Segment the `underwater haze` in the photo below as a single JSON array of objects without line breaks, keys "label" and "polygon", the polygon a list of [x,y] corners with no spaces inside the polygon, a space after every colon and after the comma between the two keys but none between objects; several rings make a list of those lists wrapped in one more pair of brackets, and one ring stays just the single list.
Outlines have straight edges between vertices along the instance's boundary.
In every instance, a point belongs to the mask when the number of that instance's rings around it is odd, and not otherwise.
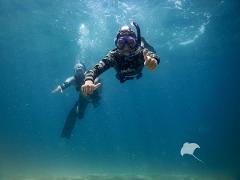
[{"label": "underwater haze", "polygon": [[[240,18],[239,14],[240,4],[237,0],[83,0],[0,0],[0,136],[0,180],[41,180],[46,179],[65,180],[127,180],[229,180],[240,180],[240,75],[239,71],[240,33]],[[131,21],[136,21],[140,26],[142,35],[156,50],[161,59],[161,63],[154,72],[144,69],[142,78],[121,83],[115,78],[115,71],[110,69],[101,75],[102,83],[102,98],[99,106],[95,109],[91,104],[87,107],[84,119],[78,120],[70,139],[61,138],[61,132],[68,113],[78,98],[79,93],[73,86],[58,94],[50,93],[56,86],[73,74],[73,68],[76,63],[82,62],[90,69],[115,47],[114,40],[121,25],[130,25]],[[181,148],[186,142],[199,144],[199,148],[193,154],[203,162],[199,161],[190,154],[180,155]]]}]

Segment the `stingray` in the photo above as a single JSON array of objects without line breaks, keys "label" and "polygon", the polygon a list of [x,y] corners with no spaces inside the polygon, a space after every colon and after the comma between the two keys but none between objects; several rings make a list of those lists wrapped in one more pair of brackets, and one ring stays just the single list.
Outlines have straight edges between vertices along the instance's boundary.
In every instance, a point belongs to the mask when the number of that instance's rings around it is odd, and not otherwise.
[{"label": "stingray", "polygon": [[180,152],[182,156],[186,154],[193,156],[193,157],[202,163],[204,162],[198,158],[194,155],[194,151],[198,148],[200,148],[200,146],[198,144],[194,143],[189,143],[187,142],[183,144],[183,147],[182,147]]}]

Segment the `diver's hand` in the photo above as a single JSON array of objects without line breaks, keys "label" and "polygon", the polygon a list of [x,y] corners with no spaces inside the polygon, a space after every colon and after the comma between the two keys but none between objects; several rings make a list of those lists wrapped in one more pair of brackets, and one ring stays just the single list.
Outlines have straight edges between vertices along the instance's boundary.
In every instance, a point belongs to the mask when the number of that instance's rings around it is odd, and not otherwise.
[{"label": "diver's hand", "polygon": [[57,89],[56,87],[52,92],[52,93],[56,93],[61,92],[62,94],[63,91],[60,85],[58,87],[57,85]]},{"label": "diver's hand", "polygon": [[86,80],[84,85],[82,85],[81,89],[83,94],[86,96],[91,94],[97,89],[101,86],[101,83],[94,84],[91,80]]},{"label": "diver's hand", "polygon": [[144,61],[144,65],[148,67],[149,70],[155,70],[157,66],[157,60],[154,58],[148,55],[148,50],[146,49],[143,50]]}]

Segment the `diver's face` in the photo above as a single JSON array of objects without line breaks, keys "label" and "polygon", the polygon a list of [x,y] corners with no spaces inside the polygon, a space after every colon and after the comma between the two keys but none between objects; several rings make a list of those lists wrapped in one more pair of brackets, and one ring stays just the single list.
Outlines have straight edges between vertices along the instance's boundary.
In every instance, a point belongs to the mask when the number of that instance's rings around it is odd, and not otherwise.
[{"label": "diver's face", "polygon": [[77,74],[75,75],[82,76],[83,76],[85,72],[84,71],[82,68],[77,68],[75,72]]}]

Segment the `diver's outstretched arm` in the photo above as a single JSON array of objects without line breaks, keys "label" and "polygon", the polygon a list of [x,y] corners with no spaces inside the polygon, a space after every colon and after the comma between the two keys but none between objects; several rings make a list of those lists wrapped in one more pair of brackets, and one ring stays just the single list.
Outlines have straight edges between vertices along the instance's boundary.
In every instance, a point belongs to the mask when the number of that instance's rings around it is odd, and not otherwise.
[{"label": "diver's outstretched arm", "polygon": [[64,90],[74,84],[76,80],[74,76],[72,76],[68,78],[63,82],[65,83],[61,83],[63,84],[57,86],[52,92],[52,93],[56,93],[61,92],[62,94],[63,90]]},{"label": "diver's outstretched arm", "polygon": [[84,83],[81,87],[82,93],[86,96],[91,94],[97,89],[101,86],[101,83],[98,83],[94,84],[96,78],[101,74],[107,70],[114,65],[115,61],[114,62],[113,51],[110,51],[103,59],[90,70],[86,72],[85,76]]}]

